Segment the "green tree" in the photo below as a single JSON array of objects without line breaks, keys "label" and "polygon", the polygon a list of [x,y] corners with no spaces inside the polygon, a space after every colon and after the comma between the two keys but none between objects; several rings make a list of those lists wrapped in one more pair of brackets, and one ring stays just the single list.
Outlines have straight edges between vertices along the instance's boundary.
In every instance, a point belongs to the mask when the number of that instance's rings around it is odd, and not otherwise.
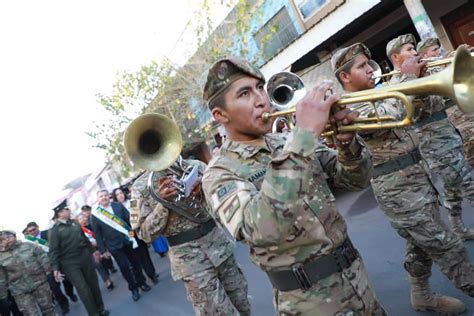
[{"label": "green tree", "polygon": [[[137,71],[127,71],[119,74],[110,94],[97,94],[98,101],[104,113],[103,120],[96,121],[94,130],[88,133],[95,141],[97,147],[106,151],[107,159],[120,166],[123,176],[127,177],[133,169],[125,153],[122,139],[125,130],[132,119],[143,113],[162,113],[172,118],[180,127],[185,145],[193,143],[197,139],[206,139],[210,130],[210,126],[203,127],[196,118],[199,113],[203,113],[208,110],[202,99],[202,88],[205,82],[206,72],[210,65],[220,58],[231,53],[245,56],[249,53],[248,40],[252,15],[247,12],[254,12],[258,4],[256,0],[237,0],[233,1],[211,0],[204,0],[200,9],[187,24],[187,30],[195,36],[199,48],[188,60],[185,66],[180,67],[167,58],[163,58],[160,62],[155,61],[143,66]],[[211,19],[211,9],[212,5],[224,5],[234,8],[223,23],[214,31]]]}]

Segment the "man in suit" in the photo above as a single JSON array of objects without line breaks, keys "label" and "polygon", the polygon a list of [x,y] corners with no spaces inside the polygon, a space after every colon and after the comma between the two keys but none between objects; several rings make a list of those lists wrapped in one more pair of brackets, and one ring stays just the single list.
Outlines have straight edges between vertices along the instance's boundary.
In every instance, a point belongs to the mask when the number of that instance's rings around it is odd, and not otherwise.
[{"label": "man in suit", "polygon": [[93,230],[96,234],[97,245],[101,254],[106,257],[112,255],[119,266],[121,272],[128,284],[129,289],[132,293],[133,300],[136,301],[140,298],[139,288],[143,291],[149,291],[151,288],[146,282],[145,278],[142,272],[140,263],[136,253],[133,249],[137,247],[136,239],[128,233],[131,231],[129,213],[122,204],[110,201],[108,190],[101,190],[97,193],[98,197],[97,206],[93,208],[92,224]]}]

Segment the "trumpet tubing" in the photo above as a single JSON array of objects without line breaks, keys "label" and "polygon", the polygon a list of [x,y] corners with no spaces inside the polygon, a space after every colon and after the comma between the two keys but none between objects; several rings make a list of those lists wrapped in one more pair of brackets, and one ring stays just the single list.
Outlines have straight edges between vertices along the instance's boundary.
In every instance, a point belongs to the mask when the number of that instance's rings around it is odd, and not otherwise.
[{"label": "trumpet tubing", "polygon": [[[355,120],[352,125],[331,125],[331,131],[325,130],[324,137],[334,133],[345,132],[365,131],[398,128],[412,124],[412,120],[414,113],[414,106],[406,95],[440,95],[453,99],[461,110],[466,113],[474,112],[474,56],[465,47],[459,47],[451,61],[443,61],[451,64],[435,75],[403,83],[387,86],[382,88],[366,90],[342,95],[336,105],[345,105],[390,98],[398,98],[404,103],[407,113],[406,117],[401,121],[389,116],[359,119]],[[298,76],[290,73],[279,73],[269,80],[268,92],[270,99],[274,100],[273,95],[278,90],[279,99],[285,100],[285,104],[276,104],[281,111],[273,113],[262,113],[262,120],[268,120],[274,116],[291,115],[296,111],[296,105],[304,91],[304,86]],[[298,84],[293,85],[294,81]]]}]

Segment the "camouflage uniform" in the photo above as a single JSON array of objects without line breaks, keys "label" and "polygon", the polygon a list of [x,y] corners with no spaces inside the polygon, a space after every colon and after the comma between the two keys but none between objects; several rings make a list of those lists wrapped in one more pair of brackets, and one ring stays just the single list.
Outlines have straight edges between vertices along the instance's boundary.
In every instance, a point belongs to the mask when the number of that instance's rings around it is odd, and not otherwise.
[{"label": "camouflage uniform", "polygon": [[[234,246],[219,227],[214,227],[211,232],[200,238],[170,247],[169,254],[173,280],[183,280],[188,294],[188,299],[192,304],[196,315],[250,315],[250,304],[247,297],[247,282],[240,268],[236,263],[233,253]],[[167,237],[171,237],[198,227],[200,224],[191,221],[173,211],[168,210],[150,196],[147,189],[148,171],[135,181],[132,188],[132,221],[135,217],[135,228],[138,228],[138,235],[146,242],[151,242],[161,234]],[[201,170],[205,169],[205,164],[199,161],[185,160],[185,162],[198,164]],[[138,214],[138,218],[133,216]]]},{"label": "camouflage uniform", "polygon": [[[462,212],[462,203],[463,197],[469,200],[474,206],[474,183],[471,173],[472,169],[465,161],[462,139],[457,131],[447,118],[431,122],[420,127],[415,123],[417,135],[420,140],[419,149],[429,168],[434,173],[440,175],[444,183],[444,204],[451,216],[460,216]],[[438,96],[430,96],[422,99],[425,105],[420,112],[418,122],[429,119],[433,113],[443,111],[447,108],[442,97]],[[399,83],[401,80],[406,81],[416,78],[414,76],[398,75],[394,75],[390,81],[391,84]]]},{"label": "camouflage uniform", "polygon": [[[337,210],[334,197],[328,186],[329,181],[339,188],[349,190],[359,190],[366,186],[371,175],[371,166],[369,153],[359,141],[352,142],[350,148],[342,149],[338,153],[318,143],[311,132],[296,128],[288,135],[268,134],[253,143],[243,143],[226,140],[221,149],[220,154],[211,161],[203,179],[203,189],[214,213],[237,240],[241,240],[251,246],[252,261],[266,272],[276,271],[323,257],[331,253],[348,238],[345,222]],[[274,302],[278,313],[284,315],[314,315],[317,309],[321,315],[381,315],[385,314],[370,286],[362,260],[359,256],[350,267],[322,279],[315,283],[307,290],[300,289],[285,291],[274,289]]]},{"label": "camouflage uniform", "polygon": [[447,109],[449,121],[450,120],[461,134],[464,142],[464,149],[465,157],[468,163],[474,168],[474,113],[463,113],[458,107],[454,106]]},{"label": "camouflage uniform", "polygon": [[[386,215],[397,232],[407,240],[405,262],[404,266],[411,277],[423,277],[431,275],[432,261],[438,264],[440,270],[453,282],[455,286],[469,295],[474,296],[474,272],[467,253],[459,237],[446,229],[439,219],[439,210],[437,194],[424,167],[418,163],[389,174],[374,177],[372,181],[372,187],[377,200]],[[380,131],[363,135],[372,153],[375,167],[400,156],[411,152],[417,148],[419,141],[412,128],[403,128],[386,131]],[[402,103],[394,99],[387,99],[376,103],[377,110],[379,115],[390,115],[401,119],[406,114]],[[363,113],[373,112],[372,104],[355,104],[353,108]]]},{"label": "camouflage uniform", "polygon": [[25,316],[36,315],[55,315],[53,308],[52,297],[52,293],[49,287],[46,274],[51,272],[51,266],[47,254],[38,246],[28,242],[16,241],[10,248],[4,249],[0,249],[0,300],[7,298],[7,290],[10,290],[20,310]]},{"label": "camouflage uniform", "polygon": [[[452,106],[446,109],[449,121],[452,123],[461,134],[464,144],[464,149],[465,157],[468,163],[472,166],[474,166],[474,113],[464,113],[456,106]],[[435,45],[441,46],[440,42],[438,38],[429,38],[421,41],[417,44],[417,50],[418,54],[422,53],[424,50],[429,48]],[[436,72],[442,70],[442,67],[435,67],[437,68],[432,68],[431,73]]]},{"label": "camouflage uniform", "polygon": [[[419,162],[421,157],[415,158],[410,162],[402,164],[401,158],[411,154],[416,157],[419,140],[414,130],[410,127],[370,132],[366,132],[362,135],[372,154],[375,172],[372,182],[372,187],[376,198],[382,209],[389,219],[391,224],[401,237],[406,239],[406,254],[404,266],[411,278],[413,293],[414,280],[427,280],[431,274],[432,262],[437,263],[441,271],[460,289],[469,295],[474,296],[474,272],[467,253],[459,237],[446,229],[439,219],[439,209],[436,191],[425,168]],[[370,103],[353,104],[352,108],[360,113],[360,117],[391,116],[401,121],[406,115],[406,109],[400,101],[395,99],[385,99],[375,103],[375,107]],[[365,54],[370,60],[370,51],[358,49],[357,45],[363,45],[359,43],[344,49],[339,50],[333,57],[333,69],[338,69],[341,62],[346,62],[359,54]],[[402,75],[398,81],[410,80],[408,76]]]}]

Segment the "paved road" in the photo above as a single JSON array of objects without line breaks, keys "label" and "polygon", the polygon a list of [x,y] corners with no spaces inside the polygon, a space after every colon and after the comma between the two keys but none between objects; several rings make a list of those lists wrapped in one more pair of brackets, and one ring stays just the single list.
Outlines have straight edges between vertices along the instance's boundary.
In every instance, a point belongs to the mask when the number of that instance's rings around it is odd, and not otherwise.
[{"label": "paved road", "polygon": [[[350,236],[361,253],[363,257],[369,273],[370,279],[380,300],[390,315],[437,315],[429,312],[416,312],[411,309],[409,302],[409,286],[406,274],[402,266],[404,254],[404,242],[390,226],[387,220],[378,207],[371,190],[367,188],[364,192],[337,194],[336,198],[339,208],[347,221]],[[137,302],[133,302],[124,282],[119,273],[112,275],[117,288],[110,292],[104,289],[103,294],[106,306],[114,316],[127,315],[171,315],[176,316],[193,315],[192,309],[186,298],[186,292],[181,282],[175,282],[171,279],[168,259],[152,254],[153,259],[160,275],[161,282],[149,292],[142,294],[142,298]],[[266,276],[249,261],[248,250],[244,245],[238,244],[236,252],[237,259],[243,268],[249,282],[249,293],[254,315],[274,315],[271,288]],[[431,284],[434,291],[453,296],[464,301],[469,309],[462,315],[474,315],[474,300],[453,287],[449,281],[434,268]],[[467,224],[474,228],[474,209],[466,204],[464,211]],[[71,305],[71,315],[86,315],[85,310],[79,302]],[[471,262],[474,258],[474,240],[465,243],[470,253]],[[442,209],[443,216],[446,221],[446,211]]]}]

